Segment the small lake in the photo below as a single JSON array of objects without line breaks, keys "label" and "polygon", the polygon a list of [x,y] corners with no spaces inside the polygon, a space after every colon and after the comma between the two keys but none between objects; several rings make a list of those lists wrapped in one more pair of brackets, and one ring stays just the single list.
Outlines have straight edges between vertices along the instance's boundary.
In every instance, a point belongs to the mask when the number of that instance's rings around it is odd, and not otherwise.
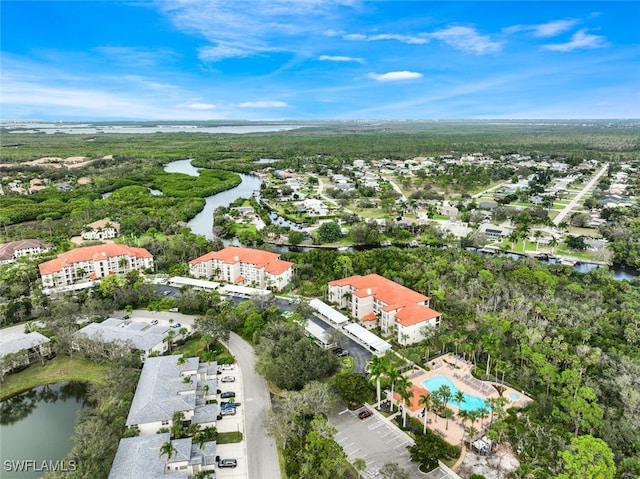
[{"label": "small lake", "polygon": [[[208,239],[213,239],[213,213],[218,207],[227,206],[239,197],[248,198],[252,196],[254,192],[259,191],[261,182],[260,178],[251,175],[239,174],[242,180],[240,184],[233,188],[205,198],[205,208],[187,223],[193,233],[205,236]],[[190,159],[171,162],[165,165],[164,171],[170,173],[180,173],[192,176],[199,176],[199,168],[194,167],[191,163]]]},{"label": "small lake", "polygon": [[[0,476],[4,479],[33,479],[41,477],[44,473],[42,466],[43,461],[62,461],[72,449],[73,444],[71,440],[75,428],[76,413],[84,408],[87,391],[87,385],[83,383],[57,383],[52,385],[37,387],[19,394],[0,403],[0,419],[2,442],[0,450],[0,461],[2,465],[2,472]],[[24,460],[33,460],[37,466],[21,472],[10,471],[9,465],[15,465]],[[67,469],[71,468],[69,464],[65,464]]]}]

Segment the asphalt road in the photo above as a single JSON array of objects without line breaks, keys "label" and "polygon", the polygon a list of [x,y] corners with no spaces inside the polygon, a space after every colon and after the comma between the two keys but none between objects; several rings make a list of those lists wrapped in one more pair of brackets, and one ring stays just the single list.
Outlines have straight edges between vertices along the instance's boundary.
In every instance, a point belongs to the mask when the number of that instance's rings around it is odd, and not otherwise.
[{"label": "asphalt road", "polygon": [[256,358],[252,347],[235,333],[231,333],[228,345],[230,351],[234,356],[242,372],[243,394],[244,400],[243,404],[245,424],[245,431],[244,438],[246,442],[248,470],[248,477],[252,479],[272,479],[281,477],[275,441],[267,434],[263,424],[267,413],[271,406],[266,381],[256,373],[254,367]]},{"label": "asphalt road", "polygon": [[573,208],[577,206],[579,201],[591,190],[601,177],[605,174],[609,167],[609,163],[605,163],[597,173],[585,185],[575,196],[558,214],[553,220],[554,224],[557,225],[561,223],[567,215],[569,215],[573,209]]}]

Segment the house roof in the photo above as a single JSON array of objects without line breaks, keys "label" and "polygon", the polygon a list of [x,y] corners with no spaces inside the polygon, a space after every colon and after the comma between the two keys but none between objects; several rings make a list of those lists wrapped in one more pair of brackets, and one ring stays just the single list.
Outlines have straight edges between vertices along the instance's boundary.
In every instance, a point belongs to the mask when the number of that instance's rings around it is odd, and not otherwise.
[{"label": "house roof", "polygon": [[64,268],[78,262],[103,260],[111,257],[126,256],[140,258],[153,258],[150,252],[143,248],[130,247],[126,245],[118,244],[106,244],[73,249],[59,255],[56,259],[39,264],[39,268],[41,275],[45,275],[60,271]]},{"label": "house roof", "polygon": [[293,263],[279,259],[279,254],[266,251],[248,248],[236,247],[228,247],[219,251],[211,252],[190,261],[189,264],[193,265],[209,261],[218,260],[228,264],[244,263],[248,264],[252,264],[257,268],[264,268],[266,272],[273,274],[280,274],[293,266]]},{"label": "house roof", "polygon": [[130,322],[128,323],[116,318],[109,318],[101,323],[91,323],[75,333],[77,335],[83,335],[91,339],[98,340],[105,342],[115,342],[113,341],[131,342],[135,349],[148,352],[154,347],[162,343],[167,335],[168,327],[157,325],[151,325],[145,322]]},{"label": "house roof", "polygon": [[168,477],[172,479],[186,479],[192,476],[188,469],[166,471],[167,466],[188,464],[192,465],[201,464],[213,464],[215,459],[216,442],[206,442],[202,448],[192,443],[192,437],[170,441],[176,451],[169,460],[166,455],[160,455],[160,450],[163,444],[170,440],[170,433],[163,433],[121,439],[108,478],[113,479],[161,479]]},{"label": "house roof", "polygon": [[[411,391],[413,395],[409,399],[406,405],[409,410],[413,412],[424,408],[419,404],[420,396],[425,395],[429,395],[429,392],[423,387],[412,384]],[[394,400],[399,404],[402,400],[400,396],[397,392],[394,392]]]},{"label": "house roof", "polygon": [[375,313],[374,312],[370,312],[362,317],[363,318],[359,318],[363,321],[373,321],[377,320],[377,317]]},{"label": "house roof", "polygon": [[87,227],[91,227],[93,229],[102,229],[109,225],[113,228],[115,229],[119,229],[120,228],[120,224],[109,219],[105,218],[86,225]]},{"label": "house roof", "polygon": [[442,314],[426,306],[418,305],[409,305],[399,310],[395,315],[397,322],[406,327],[410,326],[439,317]]},{"label": "house roof", "polygon": [[38,332],[33,332],[26,334],[23,332],[16,332],[4,336],[0,336],[0,357],[10,354],[16,353],[22,350],[27,350],[46,343],[50,342],[50,339]]},{"label": "house roof", "polygon": [[[381,308],[384,312],[396,311],[395,316],[397,322],[404,326],[409,326],[433,319],[441,315],[440,313],[419,303],[430,300],[428,297],[376,274],[372,274],[364,276],[354,276],[330,282],[330,286],[350,286],[356,289],[351,295],[360,298],[372,296],[385,304]],[[374,313],[369,313],[359,319],[363,321],[370,321],[375,320],[375,315],[370,316]]]},{"label": "house roof", "polygon": [[198,370],[199,358],[188,358],[184,364],[178,365],[179,356],[162,356],[160,357],[149,357],[145,361],[126,422],[127,426],[170,420],[175,412],[195,410],[195,393],[198,382],[188,383],[183,382],[183,375]]},{"label": "house roof", "polygon": [[13,258],[15,252],[23,249],[36,248],[40,248],[44,250],[50,249],[53,246],[36,239],[25,239],[23,240],[19,240],[0,244],[0,260],[5,260]]},{"label": "house roof", "polygon": [[357,275],[330,282],[329,285],[334,286],[343,286],[348,285],[355,288],[353,295],[363,297],[372,295],[389,306],[394,305],[404,305],[426,301],[430,298],[379,275],[375,274],[370,274],[365,276],[361,276]]}]

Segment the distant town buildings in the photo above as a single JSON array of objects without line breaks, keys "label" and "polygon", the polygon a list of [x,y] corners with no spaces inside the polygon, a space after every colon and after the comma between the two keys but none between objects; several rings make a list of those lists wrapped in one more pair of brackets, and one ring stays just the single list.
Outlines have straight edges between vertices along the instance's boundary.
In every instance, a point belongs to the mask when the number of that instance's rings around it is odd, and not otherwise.
[{"label": "distant town buildings", "polygon": [[208,253],[189,262],[190,274],[197,278],[206,278],[223,281],[243,286],[281,290],[292,280],[294,263],[278,259],[280,254],[255,249],[236,247],[228,247],[219,251]]},{"label": "distant town buildings", "polygon": [[396,337],[399,344],[412,344],[425,339],[423,330],[425,326],[439,327],[442,314],[429,307],[429,298],[412,290],[376,274],[371,274],[364,276],[353,276],[334,281],[328,283],[328,299],[343,308],[347,309],[351,315],[359,319],[365,327],[371,328],[379,326],[384,334],[392,334]]},{"label": "distant town buildings", "polygon": [[23,240],[0,244],[0,265],[4,264],[8,264],[14,261],[21,256],[34,255],[49,251],[53,246],[36,239],[25,239]]},{"label": "distant town buildings", "polygon": [[75,283],[84,279],[94,280],[103,278],[111,274],[124,274],[132,270],[144,270],[153,268],[153,256],[146,249],[117,244],[102,245],[79,248],[60,254],[56,259],[39,264],[39,268],[42,279],[43,287],[47,288],[67,285]]},{"label": "distant town buildings", "polygon": [[83,227],[82,236],[81,234],[83,240],[95,240],[99,241],[116,238],[119,234],[120,224],[105,218],[86,225]]}]

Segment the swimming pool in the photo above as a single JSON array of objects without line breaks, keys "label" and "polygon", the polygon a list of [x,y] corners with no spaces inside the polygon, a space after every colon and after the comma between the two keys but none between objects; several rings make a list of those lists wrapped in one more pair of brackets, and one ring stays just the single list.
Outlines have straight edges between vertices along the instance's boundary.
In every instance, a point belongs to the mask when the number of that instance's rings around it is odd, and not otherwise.
[{"label": "swimming pool", "polygon": [[520,398],[521,397],[520,394],[512,392],[507,396],[513,401],[518,401]]},{"label": "swimming pool", "polygon": [[[454,384],[447,376],[440,374],[426,380],[422,384],[431,394],[443,385],[447,385],[451,391],[451,398],[448,403],[458,407],[458,404],[454,401],[453,396],[459,389]],[[460,409],[463,409],[467,411],[472,411],[480,409],[486,406],[486,402],[482,399],[476,396],[463,392],[464,396],[464,401],[459,405]]]}]

